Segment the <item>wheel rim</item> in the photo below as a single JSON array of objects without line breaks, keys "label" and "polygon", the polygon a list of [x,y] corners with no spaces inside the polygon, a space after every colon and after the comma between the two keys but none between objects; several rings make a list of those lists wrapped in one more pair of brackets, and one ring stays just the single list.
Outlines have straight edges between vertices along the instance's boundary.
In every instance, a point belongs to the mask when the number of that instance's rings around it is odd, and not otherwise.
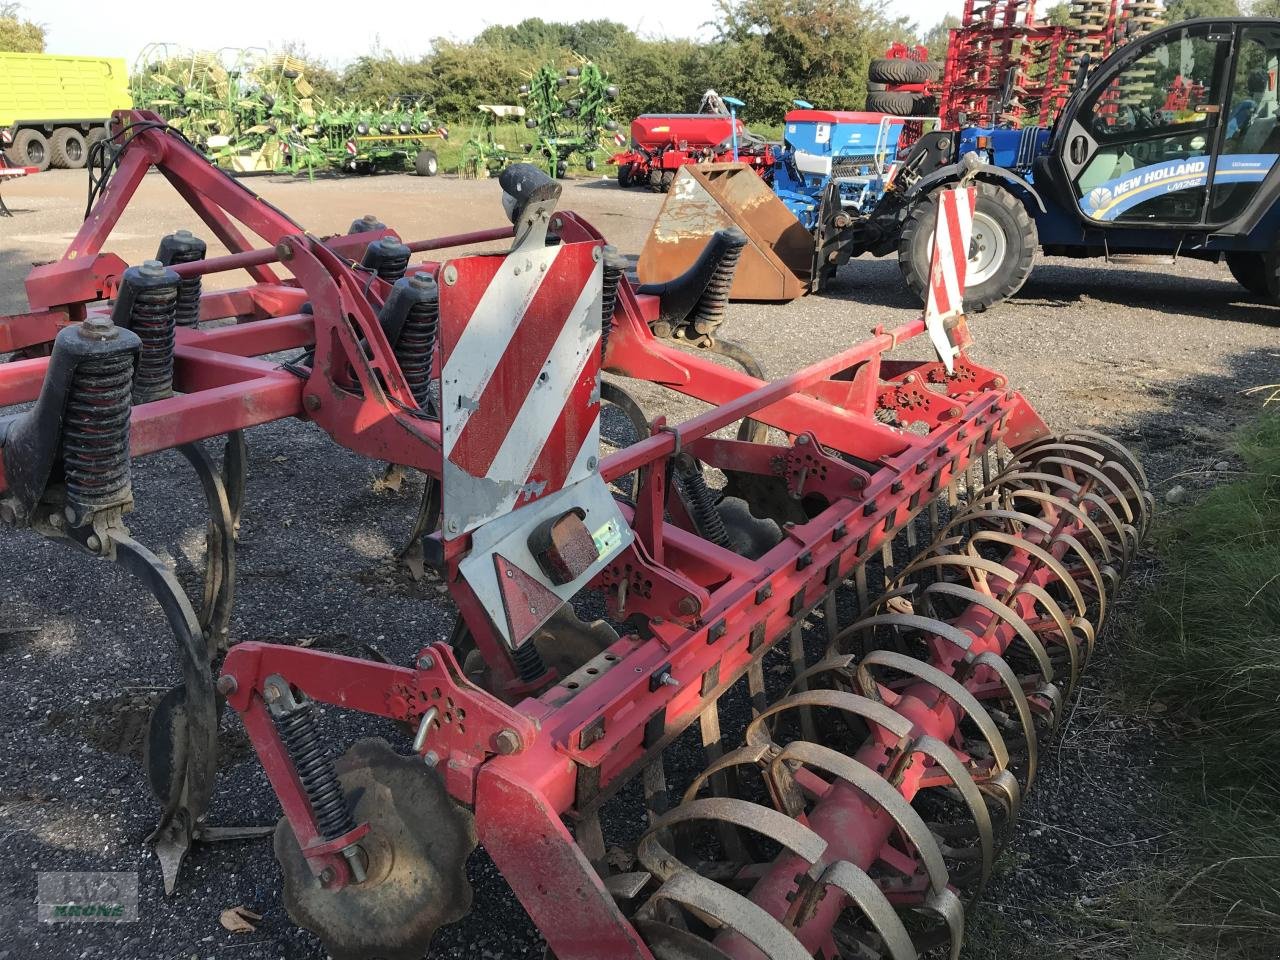
[{"label": "wheel rim", "polygon": [[74,140],[68,140],[66,144],[65,151],[68,160],[72,162],[78,162],[82,159],[83,153],[83,147],[80,141]]},{"label": "wheel rim", "polygon": [[989,280],[1001,268],[1007,252],[1007,239],[999,224],[988,213],[976,212],[973,217],[971,238],[966,279],[966,286],[975,286]]},{"label": "wheel rim", "polygon": [[28,162],[34,165],[38,165],[44,162],[45,156],[45,148],[43,144],[37,140],[33,140],[28,143],[26,152]]}]

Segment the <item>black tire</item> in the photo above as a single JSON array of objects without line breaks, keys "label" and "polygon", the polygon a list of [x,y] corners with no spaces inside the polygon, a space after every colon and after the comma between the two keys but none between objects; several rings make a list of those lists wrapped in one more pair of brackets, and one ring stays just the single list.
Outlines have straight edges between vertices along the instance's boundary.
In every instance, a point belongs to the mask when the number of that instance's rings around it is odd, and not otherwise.
[{"label": "black tire", "polygon": [[888,114],[896,116],[911,116],[919,100],[924,99],[920,94],[894,91],[869,92],[866,99],[866,107],[868,111]]},{"label": "black tire", "polygon": [[51,154],[49,142],[42,133],[34,130],[22,130],[15,136],[10,155],[17,165],[35,167],[40,171],[48,170],[51,163]]},{"label": "black tire", "polygon": [[1271,292],[1268,283],[1268,271],[1265,254],[1249,251],[1233,251],[1226,254],[1226,262],[1232,275],[1249,293],[1263,297],[1271,297]]},{"label": "black tire", "polygon": [[419,152],[415,158],[414,166],[416,175],[424,177],[434,177],[438,172],[438,157],[434,151],[428,149],[424,149]]},{"label": "black tire", "polygon": [[620,188],[628,188],[632,186],[633,182],[633,165],[629,163],[619,165],[617,175],[617,181]]},{"label": "black tire", "polygon": [[922,83],[938,79],[941,74],[941,66],[935,61],[920,61],[897,58],[875,59],[870,62],[868,72],[869,80],[890,84]]},{"label": "black tire", "polygon": [[52,166],[67,169],[83,169],[87,161],[87,145],[84,137],[75,129],[63,127],[56,130],[50,140],[50,157]]},{"label": "black tire", "polygon": [[[1031,271],[1037,246],[1035,225],[1022,202],[1010,191],[994,184],[978,182],[973,245],[980,243],[984,230],[999,232],[986,241],[998,244],[996,259],[983,269],[984,277],[967,285],[964,306],[966,313],[980,312],[1011,297],[1022,287]],[[923,302],[927,296],[932,238],[936,222],[939,190],[919,200],[909,209],[899,240],[898,251],[899,267],[908,286]]]}]

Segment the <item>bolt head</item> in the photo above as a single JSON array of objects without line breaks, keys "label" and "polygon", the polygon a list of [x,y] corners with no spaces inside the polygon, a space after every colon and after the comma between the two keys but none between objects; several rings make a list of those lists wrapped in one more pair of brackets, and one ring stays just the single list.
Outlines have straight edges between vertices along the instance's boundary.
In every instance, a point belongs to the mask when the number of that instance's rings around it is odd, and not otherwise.
[{"label": "bolt head", "polygon": [[88,316],[80,325],[79,330],[80,336],[85,339],[103,341],[113,339],[120,334],[109,315],[99,314]]},{"label": "bolt head", "polygon": [[435,665],[435,660],[433,655],[429,654],[425,654],[418,659],[417,663],[418,669],[428,670],[433,669]]},{"label": "bolt head", "polygon": [[139,273],[147,277],[160,277],[164,275],[166,267],[159,260],[151,259],[143,262],[139,268]]},{"label": "bolt head", "polygon": [[318,395],[312,394],[307,394],[304,398],[304,407],[309,411],[314,412],[320,409],[321,405],[321,399]]},{"label": "bolt head", "polygon": [[503,729],[495,736],[494,741],[497,752],[502,755],[510,755],[519,751],[522,746],[521,739],[515,731],[510,729]]},{"label": "bolt head", "polygon": [[429,750],[423,757],[424,763],[428,768],[434,768],[440,763],[440,758],[437,752],[433,750]]},{"label": "bolt head", "polygon": [[450,263],[444,269],[442,273],[443,279],[446,285],[453,285],[457,282],[458,276],[456,267]]},{"label": "bolt head", "polygon": [[101,547],[101,539],[96,535],[90,535],[86,541],[86,546],[91,550],[98,551]]},{"label": "bolt head", "polygon": [[319,877],[321,884],[326,886],[332,883],[335,878],[335,873],[332,867],[325,867],[322,871]]},{"label": "bolt head", "polygon": [[262,695],[264,700],[268,703],[274,703],[280,698],[280,691],[274,683],[270,683],[264,687]]},{"label": "bolt head", "polygon": [[234,694],[238,687],[235,677],[228,675],[220,676],[216,684],[216,689],[219,694],[225,697]]},{"label": "bolt head", "polygon": [[595,456],[590,456],[587,461],[587,468],[593,471],[597,468],[598,460]]},{"label": "bolt head", "polygon": [[687,595],[680,599],[677,605],[677,609],[680,614],[684,616],[691,616],[697,613],[698,605],[697,601],[693,596]]},{"label": "bolt head", "polygon": [[286,240],[278,243],[275,248],[276,253],[280,261],[287,262],[292,259],[294,252],[291,244]]}]

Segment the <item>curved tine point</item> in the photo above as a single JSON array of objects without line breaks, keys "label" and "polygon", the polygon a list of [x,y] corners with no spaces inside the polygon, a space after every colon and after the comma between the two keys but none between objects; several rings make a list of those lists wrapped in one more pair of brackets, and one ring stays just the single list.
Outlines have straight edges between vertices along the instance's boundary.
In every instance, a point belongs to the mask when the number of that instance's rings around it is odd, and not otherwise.
[{"label": "curved tine point", "polygon": [[776,702],[768,709],[753,719],[748,725],[745,735],[746,742],[756,748],[773,745],[765,721],[790,709],[821,707],[837,710],[854,715],[883,728],[901,740],[909,736],[912,729],[912,722],[881,702],[843,690],[818,689],[790,695]]},{"label": "curved tine point", "polygon": [[[188,598],[174,575],[152,552],[128,535],[114,531],[111,535],[116,547],[116,562],[142,581],[160,605],[168,620],[178,646],[185,687],[188,751],[186,805],[193,819],[205,814],[210,800],[217,763],[217,709],[208,649],[201,636],[199,622]],[[173,818],[175,811],[168,811],[151,837],[157,837]]]},{"label": "curved tine point", "polygon": [[833,886],[843,892],[861,911],[884,942],[890,960],[917,960],[918,954],[907,930],[902,921],[880,888],[865,872],[849,861],[837,861],[828,867],[820,880],[820,886]]},{"label": "curved tine point", "polygon": [[1068,591],[1077,608],[1076,612],[1082,616],[1087,616],[1087,606],[1078,584],[1058,559],[1047,550],[1025,539],[993,531],[979,531],[970,539],[968,548],[976,553],[976,545],[981,542],[994,542],[1028,554],[1045,567],[1049,569]]},{"label": "curved tine point", "polygon": [[964,765],[950,748],[940,740],[928,735],[917,738],[910,749],[914,753],[919,753],[932,760],[948,775],[968,807],[979,834],[982,859],[981,879],[971,899],[976,900],[989,879],[994,861],[994,828],[980,790]]},{"label": "curved tine point", "polygon": [[994,777],[978,783],[981,792],[994,796],[1004,809],[1006,823],[1015,822],[1020,812],[1021,796],[1021,789],[1016,779],[1010,771],[1002,770]]},{"label": "curved tine point", "polygon": [[1046,650],[1036,635],[1012,607],[974,589],[957,584],[938,582],[925,589],[925,595],[938,594],[955,597],[980,606],[1009,625],[1030,649],[1037,662],[1044,681],[1052,682],[1054,678],[1052,663]]},{"label": "curved tine point", "polygon": [[945,890],[949,882],[949,875],[938,843],[924,821],[902,794],[878,773],[849,756],[826,747],[805,741],[795,741],[785,747],[775,760],[775,764],[796,761],[825,771],[849,783],[869,798],[890,816],[915,847],[929,878],[930,887],[935,890]]},{"label": "curved tine point", "polygon": [[[820,860],[828,845],[826,840],[806,826],[784,813],[743,799],[727,797],[713,797],[690,800],[670,810],[656,821],[642,839],[640,848],[645,849],[647,841],[676,825],[693,821],[716,821],[730,823],[771,839],[812,865]],[[661,879],[668,879],[680,862],[657,843],[663,855],[652,864],[642,859],[648,869]]]},{"label": "curved tine point", "polygon": [[992,652],[985,652],[972,660],[972,666],[986,666],[997,674],[1006,688],[1018,714],[1027,744],[1028,758],[1028,766],[1027,781],[1024,792],[1029,792],[1034,781],[1038,759],[1038,740],[1028,700],[1020,682],[1007,662],[1000,656]]},{"label": "curved tine point", "polygon": [[745,897],[684,867],[666,880],[652,898],[674,902],[719,921],[722,928],[734,931],[754,945],[770,960],[812,960],[811,955],[778,920]]},{"label": "curved tine point", "polygon": [[1041,490],[1020,489],[1009,492],[1011,500],[1031,500],[1035,502],[1051,504],[1054,508],[1070,514],[1089,534],[1098,545],[1104,563],[1109,563],[1112,558],[1111,546],[1097,525],[1082,508],[1063,497]]},{"label": "curved tine point", "polygon": [[236,532],[234,516],[222,474],[218,472],[203,445],[195,442],[178,446],[178,451],[188,462],[198,477],[205,496],[209,517],[206,546],[204,590],[198,619],[212,658],[226,646],[234,598]]},{"label": "curved tine point", "polygon": [[881,626],[902,627],[943,638],[962,650],[968,650],[972,644],[972,637],[966,632],[944,621],[916,614],[879,614],[859,620],[843,631],[836,637],[834,644],[839,646],[846,637],[856,636]]},{"label": "curved tine point", "polygon": [[1060,533],[1053,542],[1061,542],[1066,544],[1078,557],[1088,573],[1094,584],[1098,604],[1097,623],[1100,628],[1105,621],[1108,603],[1104,578],[1096,562],[1092,556],[1074,536],[1066,533]]},{"label": "curved tine point", "polygon": [[947,927],[950,939],[949,960],[959,960],[963,944],[964,922],[964,912],[962,903],[954,892],[949,890],[932,891],[925,905],[926,909],[938,915]]},{"label": "curved tine point", "polygon": [[1051,725],[1054,730],[1060,725],[1064,702],[1063,693],[1059,688],[1051,684],[1041,684],[1035,691],[1036,696],[1045,698],[1050,702],[1051,718]]},{"label": "curved tine point", "polygon": [[842,674],[846,677],[852,677],[857,659],[854,655],[829,653],[824,658],[795,677],[783,696],[788,695],[794,692],[797,685],[803,683],[807,684],[813,679],[824,673],[831,673]]},{"label": "curved tine point", "polygon": [[933,687],[952,699],[979,729],[991,750],[998,770],[1005,770],[1010,762],[1007,745],[990,715],[973,694],[952,676],[926,663],[893,651],[874,651],[863,659],[858,668],[858,680],[864,694],[875,699],[878,684],[869,669],[874,666],[883,666],[908,674]]},{"label": "curved tine point", "polygon": [[690,802],[695,799],[702,788],[717,774],[735,766],[748,765],[759,766],[763,758],[774,746],[771,741],[757,744],[749,743],[722,756],[702,771],[693,781],[683,795],[682,803]]}]

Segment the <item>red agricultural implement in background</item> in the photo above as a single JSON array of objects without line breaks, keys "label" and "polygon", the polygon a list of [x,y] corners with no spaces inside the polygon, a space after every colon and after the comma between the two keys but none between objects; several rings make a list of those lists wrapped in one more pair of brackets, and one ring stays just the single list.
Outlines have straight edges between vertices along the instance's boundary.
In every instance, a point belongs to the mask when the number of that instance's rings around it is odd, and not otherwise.
[{"label": "red agricultural implement in background", "polygon": [[[237,710],[285,813],[274,833],[288,911],[337,958],[421,958],[437,928],[471,909],[465,859],[481,842],[558,958],[910,958],[935,947],[959,955],[964,906],[979,893],[1036,772],[1038,742],[1058,719],[1148,523],[1150,500],[1139,464],[1115,442],[1085,431],[1053,435],[1021,394],[965,352],[965,324],[943,262],[932,311],[771,383],[654,336],[688,328],[735,356],[716,336],[724,307],[718,248],[655,295],[639,295],[623,272],[625,260],[582,218],[556,209],[560,186],[526,164],[504,171],[500,181],[514,226],[409,243],[370,217],[345,234],[321,239],[216,170],[152,114],[117,114],[115,171],[65,257],[30,273],[31,312],[0,320],[0,349],[25,356],[0,366],[0,405],[35,404],[0,421],[0,515],[7,522],[125,565],[152,588],[178,637],[185,678],[152,719],[149,777],[163,808],[156,840],[170,883],[189,843],[222,835],[209,823],[219,697]],[[346,448],[429,477],[413,542],[459,608],[453,635],[400,665],[267,642],[227,643],[236,532],[244,496],[244,430],[285,417],[312,421]],[[177,447],[196,468],[211,509],[206,592],[199,612],[165,566],[128,534],[132,458]],[[210,258],[189,232],[163,239],[158,260],[131,268],[101,248],[146,172],[163,174],[231,254]],[[335,761],[316,721],[323,704],[392,719],[405,731],[396,741],[360,739]],[[706,411],[680,424],[648,417],[623,387],[628,377],[703,401]],[[642,435],[608,456],[601,451],[601,404],[614,403]],[[509,250],[416,262],[413,255],[486,240]],[[206,292],[202,279],[246,270],[248,286]],[[707,762],[695,769],[666,760],[700,742]],[[610,813],[643,792],[646,822]],[[203,445],[230,437],[220,469]],[[947,242],[963,263],[963,223]]]},{"label": "red agricultural implement in background", "polygon": [[617,166],[620,187],[647,186],[656,192],[667,192],[681,167],[692,164],[735,161],[745,163],[766,179],[771,175],[776,156],[772,145],[750,132],[742,121],[729,113],[702,112],[693,114],[642,115],[631,122],[631,149],[614,155],[610,162]]}]

